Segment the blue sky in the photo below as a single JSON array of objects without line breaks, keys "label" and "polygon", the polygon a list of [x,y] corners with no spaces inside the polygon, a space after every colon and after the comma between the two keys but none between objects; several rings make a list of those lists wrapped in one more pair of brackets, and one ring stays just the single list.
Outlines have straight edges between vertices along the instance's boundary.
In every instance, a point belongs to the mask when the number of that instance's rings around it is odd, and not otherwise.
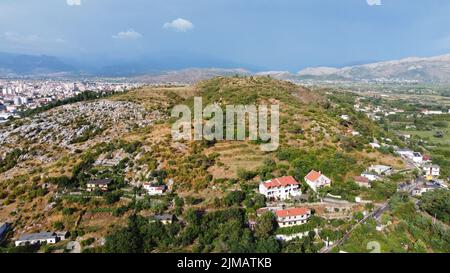
[{"label": "blue sky", "polygon": [[223,63],[232,66],[244,66],[262,70],[288,70],[294,72],[308,66],[338,66],[413,56],[429,56],[450,53],[450,1],[445,0],[227,0],[12,0],[1,0],[0,5],[0,51],[34,54],[48,54],[72,59],[84,63],[131,63],[135,60],[145,58],[163,60],[167,58],[173,62],[182,57],[186,66],[219,66]]}]

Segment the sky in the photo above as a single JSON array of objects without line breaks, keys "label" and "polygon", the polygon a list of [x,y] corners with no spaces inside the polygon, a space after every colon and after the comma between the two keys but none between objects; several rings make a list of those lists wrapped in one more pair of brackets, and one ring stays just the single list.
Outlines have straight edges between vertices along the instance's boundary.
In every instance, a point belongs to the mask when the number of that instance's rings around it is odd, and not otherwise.
[{"label": "sky", "polygon": [[450,1],[445,0],[227,0],[19,0],[0,0],[0,52],[52,55],[87,64],[132,64],[135,60],[156,59],[161,62],[177,62],[180,58],[186,66],[240,66],[260,70],[285,70],[296,72],[303,68],[313,66],[342,66],[414,56],[430,56],[450,53]]}]

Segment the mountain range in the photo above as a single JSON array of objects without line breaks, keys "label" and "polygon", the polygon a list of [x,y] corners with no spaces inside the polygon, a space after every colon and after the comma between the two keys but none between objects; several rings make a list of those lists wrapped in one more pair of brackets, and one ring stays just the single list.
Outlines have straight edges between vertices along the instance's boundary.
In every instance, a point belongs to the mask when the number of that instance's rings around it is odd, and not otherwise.
[{"label": "mountain range", "polygon": [[358,81],[362,80],[401,81],[408,81],[450,83],[450,54],[425,58],[412,57],[399,60],[372,63],[368,64],[339,68],[329,67],[325,67],[307,68],[298,72],[298,76],[303,79],[332,80],[339,80]]},{"label": "mountain range", "polygon": [[84,76],[127,77],[150,83],[177,82],[182,83],[190,83],[200,80],[208,79],[216,76],[241,75],[267,75],[278,79],[295,81],[308,80],[375,81],[409,81],[443,83],[450,83],[450,54],[432,57],[413,57],[397,60],[372,63],[339,68],[335,67],[314,67],[306,68],[296,73],[291,73],[287,71],[261,71],[254,67],[210,58],[194,56],[189,57],[163,56],[156,58],[143,58],[138,60],[118,63],[107,63],[93,67],[83,67],[78,64],[52,56],[43,55],[37,56],[20,54],[0,53],[0,77],[29,76],[46,76],[50,77],[61,76]]}]

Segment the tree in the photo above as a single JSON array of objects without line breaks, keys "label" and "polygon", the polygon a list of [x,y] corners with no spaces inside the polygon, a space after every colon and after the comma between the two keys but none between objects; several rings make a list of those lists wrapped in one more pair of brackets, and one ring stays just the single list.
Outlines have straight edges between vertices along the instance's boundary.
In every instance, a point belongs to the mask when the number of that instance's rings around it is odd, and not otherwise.
[{"label": "tree", "polygon": [[231,191],[225,198],[225,202],[227,206],[238,205],[245,199],[245,193],[241,191]]},{"label": "tree", "polygon": [[267,239],[273,232],[276,226],[275,217],[275,215],[271,212],[267,212],[257,219],[257,222],[255,228],[255,236],[262,239]]},{"label": "tree", "polygon": [[255,248],[255,252],[258,253],[279,253],[280,251],[280,243],[272,236],[266,239],[261,239],[257,241]]},{"label": "tree", "polygon": [[135,215],[130,215],[127,228],[120,229],[114,232],[106,237],[105,246],[105,251],[109,253],[143,253],[143,236],[140,231],[140,225],[138,217]]},{"label": "tree", "polygon": [[422,195],[420,207],[423,210],[427,212],[434,217],[434,216],[443,222],[450,223],[450,191],[443,189],[439,189],[441,190],[436,190],[427,192]]}]

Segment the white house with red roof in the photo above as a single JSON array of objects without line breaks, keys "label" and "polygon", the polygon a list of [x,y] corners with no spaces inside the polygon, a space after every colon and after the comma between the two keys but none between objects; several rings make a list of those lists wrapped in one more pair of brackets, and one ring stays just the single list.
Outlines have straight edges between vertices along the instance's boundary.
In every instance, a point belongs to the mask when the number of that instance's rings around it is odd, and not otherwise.
[{"label": "white house with red roof", "polygon": [[164,185],[154,185],[150,183],[143,183],[143,187],[145,191],[146,190],[148,195],[152,196],[156,195],[160,195],[164,194],[165,190],[166,190],[166,186]]},{"label": "white house with red roof", "polygon": [[307,208],[287,208],[289,209],[278,210],[275,212],[276,216],[276,220],[280,228],[281,227],[287,227],[301,225],[305,224],[311,216],[311,210]]},{"label": "white house with red roof", "polygon": [[332,185],[331,184],[331,179],[330,179],[321,173],[321,171],[318,171],[312,170],[304,178],[306,183],[307,183],[316,193],[318,189]]},{"label": "white house with red roof", "polygon": [[297,196],[301,195],[300,184],[291,176],[284,176],[286,177],[277,178],[264,182],[259,185],[259,192],[264,195],[267,199],[278,200],[282,200],[287,199],[293,196]]}]

